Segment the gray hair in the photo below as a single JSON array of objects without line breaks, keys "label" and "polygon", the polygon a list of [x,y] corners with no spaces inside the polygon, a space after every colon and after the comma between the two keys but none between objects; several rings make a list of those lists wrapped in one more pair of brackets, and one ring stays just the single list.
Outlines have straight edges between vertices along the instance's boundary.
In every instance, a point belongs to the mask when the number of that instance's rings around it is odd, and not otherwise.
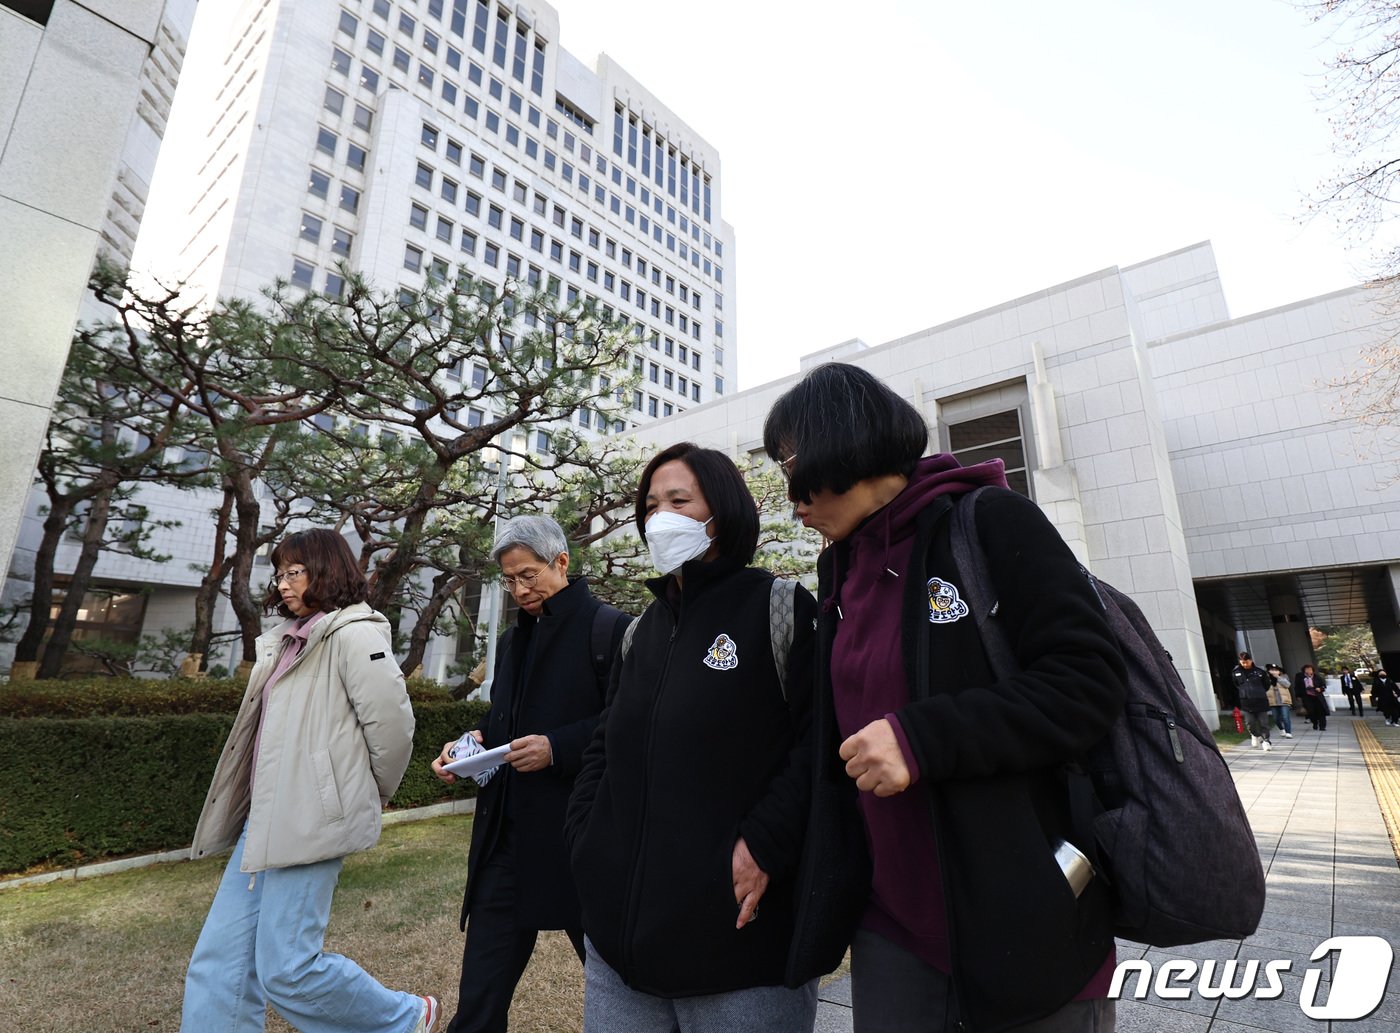
[{"label": "gray hair", "polygon": [[540,515],[525,515],[510,519],[499,531],[491,555],[493,561],[498,562],[503,554],[514,548],[520,547],[529,550],[541,563],[551,563],[561,554],[569,555],[569,547],[562,528],[553,518]]}]

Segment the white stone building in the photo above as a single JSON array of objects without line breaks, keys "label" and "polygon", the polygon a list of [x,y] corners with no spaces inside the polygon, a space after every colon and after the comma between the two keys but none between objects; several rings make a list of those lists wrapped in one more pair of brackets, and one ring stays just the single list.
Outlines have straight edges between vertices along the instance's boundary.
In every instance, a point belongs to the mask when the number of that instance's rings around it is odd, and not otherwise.
[{"label": "white stone building", "polygon": [[[20,531],[25,501],[95,256],[99,251],[130,259],[195,12],[195,0],[5,0],[0,3],[0,280],[6,287],[0,299],[0,354],[5,371],[0,387],[0,582],[5,579]],[[15,566],[22,574],[26,566],[22,554]]]},{"label": "white stone building", "polygon": [[[808,355],[803,368],[833,359],[855,363],[878,375],[923,412],[932,430],[932,446],[974,461],[1000,455],[1014,484],[1044,507],[1086,566],[1133,597],[1151,620],[1208,720],[1218,709],[1211,678],[1223,689],[1238,646],[1294,671],[1312,659],[1307,626],[1370,621],[1387,662],[1400,665],[1400,493],[1393,456],[1357,457],[1358,426],[1338,412],[1329,380],[1356,366],[1358,353],[1391,323],[1373,295],[1359,287],[1232,321],[1208,242],[1136,265],[1104,270],[873,348],[854,341]],[[760,454],[763,420],[774,400],[796,381],[796,375],[713,402],[635,433],[657,447],[689,439],[740,454]]]}]

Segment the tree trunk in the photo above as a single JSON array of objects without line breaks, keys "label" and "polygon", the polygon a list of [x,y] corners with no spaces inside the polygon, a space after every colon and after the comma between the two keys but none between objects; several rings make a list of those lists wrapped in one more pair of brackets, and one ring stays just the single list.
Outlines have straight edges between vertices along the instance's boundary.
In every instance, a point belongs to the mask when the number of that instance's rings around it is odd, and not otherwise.
[{"label": "tree trunk", "polygon": [[466,579],[461,575],[442,571],[432,582],[432,593],[418,616],[415,626],[409,637],[407,654],[400,666],[405,676],[421,664],[435,623],[445,606],[462,587]]},{"label": "tree trunk", "polygon": [[387,613],[395,605],[400,587],[418,564],[418,547],[429,512],[449,469],[450,461],[439,461],[424,478],[419,487],[412,512],[404,519],[399,529],[397,545],[376,568],[369,587],[368,604],[381,613]]},{"label": "tree trunk", "polygon": [[60,672],[65,655],[71,643],[77,616],[92,577],[92,572],[101,554],[116,484],[104,482],[92,499],[85,523],[81,551],[68,585],[64,603],[55,621],[51,635],[44,649],[37,675],[40,679],[56,677]]},{"label": "tree trunk", "polygon": [[53,597],[55,556],[77,500],[71,497],[50,497],[49,513],[44,523],[43,537],[35,556],[32,593],[29,609],[29,622],[16,647],[14,659],[16,663],[29,663],[37,660],[49,620]]},{"label": "tree trunk", "polygon": [[254,476],[246,467],[231,474],[229,479],[237,518],[230,587],[230,598],[240,626],[244,662],[256,661],[256,639],[262,631],[262,612],[261,599],[255,597],[250,583],[254,558],[258,545],[261,511],[254,485]]},{"label": "tree trunk", "polygon": [[189,650],[189,654],[201,656],[199,670],[208,671],[208,659],[213,632],[213,619],[221,587],[229,572],[226,556],[226,541],[234,499],[233,491],[226,477],[223,486],[223,496],[216,520],[214,552],[209,569],[202,579],[195,600],[194,614],[195,620]]}]

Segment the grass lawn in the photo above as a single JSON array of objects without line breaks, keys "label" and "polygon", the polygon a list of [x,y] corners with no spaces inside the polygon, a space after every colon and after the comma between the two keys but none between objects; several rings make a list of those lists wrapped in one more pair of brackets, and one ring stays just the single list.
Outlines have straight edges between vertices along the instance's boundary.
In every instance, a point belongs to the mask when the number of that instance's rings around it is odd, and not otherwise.
[{"label": "grass lawn", "polygon": [[[80,881],[66,881],[0,892],[0,1011],[5,1029],[67,1033],[178,1030],[184,971],[227,857],[165,865]],[[455,1011],[463,937],[458,925],[471,818],[454,816],[388,826],[375,849],[346,859],[326,940],[327,949],[350,956],[389,987],[438,996],[447,1018]],[[511,1009],[510,1028],[521,1033],[577,1030],[582,1026],[583,974],[565,935],[544,932]],[[292,1028],[272,1014],[267,1029],[286,1032]]]}]

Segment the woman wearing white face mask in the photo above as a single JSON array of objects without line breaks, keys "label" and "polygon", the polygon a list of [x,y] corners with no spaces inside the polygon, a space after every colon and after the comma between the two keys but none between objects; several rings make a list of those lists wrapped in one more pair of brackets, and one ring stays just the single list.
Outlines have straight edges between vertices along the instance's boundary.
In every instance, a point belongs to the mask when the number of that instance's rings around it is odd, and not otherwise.
[{"label": "woman wearing white face mask", "polygon": [[735,465],[721,453],[683,442],[655,455],[640,478],[635,520],[661,576],[647,583],[657,598],[635,624],[615,671],[608,701],[576,782],[565,826],[587,934],[585,1033],[612,1030],[700,1033],[711,1030],[807,1033],[814,1026],[818,964],[788,960],[799,890],[799,854],[807,816],[813,598],[798,587],[785,682],[779,680],[770,621],[773,576],[751,566],[759,529],[756,505]]}]

